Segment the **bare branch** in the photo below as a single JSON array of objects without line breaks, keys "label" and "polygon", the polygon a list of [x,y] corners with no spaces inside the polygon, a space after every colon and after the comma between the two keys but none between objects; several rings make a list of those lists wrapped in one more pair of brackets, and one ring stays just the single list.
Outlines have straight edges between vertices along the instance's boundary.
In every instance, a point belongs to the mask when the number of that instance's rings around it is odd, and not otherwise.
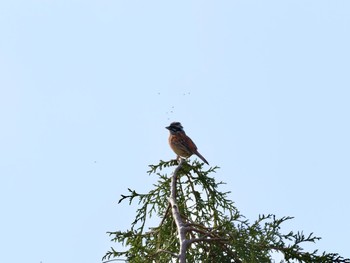
[{"label": "bare branch", "polygon": [[184,162],[184,159],[181,159],[179,164],[177,168],[176,168],[172,177],[171,184],[171,196],[169,197],[169,201],[171,205],[172,209],[172,214],[176,224],[178,232],[178,237],[180,245],[180,253],[178,257],[179,257],[180,263],[185,263],[186,261],[186,251],[188,242],[186,242],[186,236],[187,230],[182,218],[176,202],[176,187],[178,172],[179,170],[182,166]]}]

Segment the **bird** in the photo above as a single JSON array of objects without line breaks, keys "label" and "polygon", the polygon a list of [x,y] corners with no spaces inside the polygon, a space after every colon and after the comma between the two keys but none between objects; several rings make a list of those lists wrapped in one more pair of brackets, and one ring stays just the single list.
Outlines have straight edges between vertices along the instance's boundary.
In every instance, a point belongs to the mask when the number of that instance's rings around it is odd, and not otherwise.
[{"label": "bird", "polygon": [[180,122],[172,122],[169,127],[164,127],[169,130],[170,133],[169,138],[169,144],[173,151],[179,156],[184,158],[188,158],[194,154],[198,156],[202,161],[208,165],[209,165],[208,161],[198,152],[197,147],[190,137],[188,137],[183,129],[183,127]]}]

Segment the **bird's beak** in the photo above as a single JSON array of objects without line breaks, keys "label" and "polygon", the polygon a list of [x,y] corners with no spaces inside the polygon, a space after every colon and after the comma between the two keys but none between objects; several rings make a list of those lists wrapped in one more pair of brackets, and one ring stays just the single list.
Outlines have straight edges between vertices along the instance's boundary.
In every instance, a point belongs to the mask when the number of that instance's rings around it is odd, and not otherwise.
[{"label": "bird's beak", "polygon": [[169,130],[170,128],[170,126],[166,127],[165,128]]}]

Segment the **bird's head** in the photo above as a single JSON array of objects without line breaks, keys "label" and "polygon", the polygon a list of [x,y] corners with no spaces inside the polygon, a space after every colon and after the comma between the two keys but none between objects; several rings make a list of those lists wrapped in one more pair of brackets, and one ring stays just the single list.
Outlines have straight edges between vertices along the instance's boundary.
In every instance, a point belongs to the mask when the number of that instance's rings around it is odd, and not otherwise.
[{"label": "bird's head", "polygon": [[183,130],[184,132],[183,127],[180,122],[172,122],[168,127],[164,127],[170,131],[170,133],[174,134],[174,133],[182,131],[183,133]]}]

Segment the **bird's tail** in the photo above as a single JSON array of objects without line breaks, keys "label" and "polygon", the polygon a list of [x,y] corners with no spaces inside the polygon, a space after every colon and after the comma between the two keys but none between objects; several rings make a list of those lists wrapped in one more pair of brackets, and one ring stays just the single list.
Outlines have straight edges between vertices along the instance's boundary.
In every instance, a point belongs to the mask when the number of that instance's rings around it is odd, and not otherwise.
[{"label": "bird's tail", "polygon": [[196,154],[202,161],[208,165],[210,164],[208,162],[197,150],[195,154]]}]

